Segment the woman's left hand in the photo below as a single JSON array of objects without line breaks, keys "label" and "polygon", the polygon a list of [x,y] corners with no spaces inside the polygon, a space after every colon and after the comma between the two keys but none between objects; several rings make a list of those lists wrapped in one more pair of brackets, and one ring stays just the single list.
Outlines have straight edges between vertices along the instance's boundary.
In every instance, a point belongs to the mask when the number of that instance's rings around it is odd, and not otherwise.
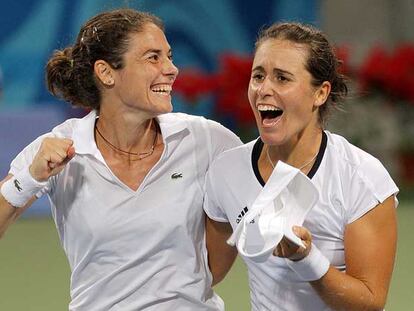
[{"label": "woman's left hand", "polygon": [[273,255],[280,257],[287,258],[294,261],[297,261],[302,259],[308,255],[311,249],[312,243],[312,236],[309,230],[303,227],[298,226],[294,226],[293,231],[302,241],[306,248],[298,246],[285,237],[283,238],[273,251]]}]

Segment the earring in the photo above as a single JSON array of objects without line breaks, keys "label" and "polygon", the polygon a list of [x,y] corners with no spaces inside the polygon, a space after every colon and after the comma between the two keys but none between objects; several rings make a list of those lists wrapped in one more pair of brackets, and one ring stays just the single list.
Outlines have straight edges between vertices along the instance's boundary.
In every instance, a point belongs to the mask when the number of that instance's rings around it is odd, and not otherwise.
[{"label": "earring", "polygon": [[112,86],[114,83],[113,79],[109,79],[103,83],[108,86]]}]

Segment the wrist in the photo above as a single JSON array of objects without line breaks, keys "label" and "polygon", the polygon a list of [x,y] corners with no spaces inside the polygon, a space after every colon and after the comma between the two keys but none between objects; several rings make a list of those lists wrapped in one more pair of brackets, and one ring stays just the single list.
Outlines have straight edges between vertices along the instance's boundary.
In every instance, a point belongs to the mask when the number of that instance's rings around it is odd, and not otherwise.
[{"label": "wrist", "polygon": [[18,208],[23,206],[37,193],[41,190],[47,185],[47,181],[39,182],[32,176],[30,172],[29,167],[26,167],[11,178],[3,183],[0,189],[1,193],[6,201],[14,207]]},{"label": "wrist", "polygon": [[319,279],[323,277],[327,272],[331,263],[313,243],[310,251],[307,256],[300,260],[294,261],[286,259],[288,266],[304,281],[314,281]]}]

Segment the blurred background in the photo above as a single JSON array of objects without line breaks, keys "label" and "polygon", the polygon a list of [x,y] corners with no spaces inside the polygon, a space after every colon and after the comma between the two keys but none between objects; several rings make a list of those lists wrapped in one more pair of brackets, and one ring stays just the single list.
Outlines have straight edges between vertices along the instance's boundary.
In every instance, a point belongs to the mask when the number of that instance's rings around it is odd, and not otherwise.
[{"label": "blurred background", "polygon": [[[167,37],[173,49],[175,63],[180,69],[180,75],[174,87],[174,110],[213,118],[233,130],[246,142],[257,137],[254,121],[247,99],[247,90],[255,38],[259,29],[276,21],[298,21],[312,24],[322,29],[335,44],[338,54],[343,61],[342,71],[351,78],[351,97],[328,123],[329,129],[345,136],[352,142],[380,159],[400,186],[399,237],[397,260],[386,310],[410,310],[414,302],[413,270],[414,255],[412,239],[414,233],[414,0],[257,0],[253,1],[219,0],[112,1],[96,0],[1,0],[0,21],[0,175],[5,176],[11,161],[24,146],[67,118],[83,116],[85,112],[53,98],[46,91],[44,80],[44,67],[53,50],[62,48],[74,41],[81,25],[92,16],[102,11],[119,7],[129,7],[151,12],[162,18],[166,25]],[[67,310],[70,276],[67,262],[59,243],[46,198],[42,198],[11,228],[0,242],[0,310]],[[216,288],[227,304],[227,310],[249,310],[248,284],[243,264],[238,260],[229,276]]]}]

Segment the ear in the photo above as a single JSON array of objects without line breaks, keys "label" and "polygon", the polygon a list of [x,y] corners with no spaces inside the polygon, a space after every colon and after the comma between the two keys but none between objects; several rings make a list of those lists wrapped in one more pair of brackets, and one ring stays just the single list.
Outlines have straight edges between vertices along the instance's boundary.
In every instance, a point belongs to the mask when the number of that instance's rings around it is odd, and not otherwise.
[{"label": "ear", "polygon": [[112,67],[105,61],[103,60],[96,60],[94,66],[94,72],[97,78],[104,86],[109,87],[113,86],[114,84],[113,71]]},{"label": "ear", "polygon": [[321,86],[318,87],[315,92],[315,101],[314,106],[319,107],[323,105],[326,101],[329,95],[331,90],[331,86],[330,82],[326,81],[324,81]]}]

